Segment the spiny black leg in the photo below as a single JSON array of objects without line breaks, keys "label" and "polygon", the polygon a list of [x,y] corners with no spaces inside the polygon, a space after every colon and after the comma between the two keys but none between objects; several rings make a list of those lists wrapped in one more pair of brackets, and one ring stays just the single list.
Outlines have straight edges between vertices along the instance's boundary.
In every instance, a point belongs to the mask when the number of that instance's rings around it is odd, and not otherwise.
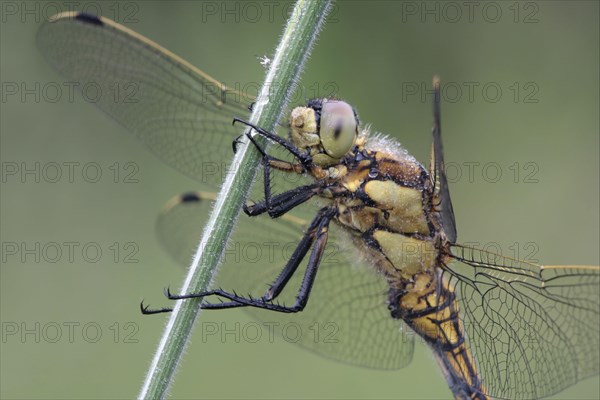
[{"label": "spiny black leg", "polygon": [[[264,187],[264,202],[266,209],[271,217],[274,218],[285,212],[271,212],[272,207],[271,176],[271,167],[288,172],[298,172],[298,166],[302,164],[302,169],[306,170],[312,161],[310,157],[303,153],[300,153],[297,148],[285,140],[273,134],[255,126],[245,121],[235,118],[234,123],[238,121],[243,123],[249,126],[267,138],[272,140],[281,145],[293,154],[296,158],[300,160],[300,164],[293,164],[283,160],[268,155],[265,150],[255,139],[251,134],[251,130],[245,134],[262,156]],[[244,211],[250,215],[248,210],[245,206]]]},{"label": "spiny black leg", "polygon": [[236,137],[232,143],[232,148],[234,153],[236,153],[242,137],[246,136],[260,153],[263,157],[268,159],[269,166],[275,165],[277,169],[281,169],[287,171],[295,171],[295,165],[283,160],[271,156],[267,154],[265,150],[254,138],[251,134],[251,129],[245,133]]},{"label": "spiny black leg", "polygon": [[245,306],[247,305],[236,302],[223,302],[219,303],[202,303],[201,305],[201,309],[211,310],[218,309],[225,309],[243,307],[247,307]]},{"label": "spiny black leg", "polygon": [[237,152],[238,147],[241,143],[241,139],[244,135],[242,134],[235,138],[232,142],[232,149],[234,154],[238,153]]},{"label": "spiny black leg", "polygon": [[174,308],[167,308],[153,309],[149,309],[149,306],[145,306],[143,300],[140,304],[140,309],[142,314],[145,315],[150,315],[155,314],[172,312]]},{"label": "spiny black leg", "polygon": [[[334,214],[330,209],[325,208],[319,211],[319,215],[313,220],[301,242],[292,255],[287,265],[281,272],[262,298],[265,301],[271,301],[277,297],[285,287],[295,271],[304,255],[308,251],[308,247],[304,250],[303,246],[306,245],[310,246],[310,244],[303,244],[304,240],[311,234],[311,245],[317,238],[317,243],[314,244],[315,248],[318,246],[318,241],[320,236],[320,230],[327,226]],[[314,247],[311,256],[311,260],[315,252]],[[297,258],[301,258],[297,262],[293,261]],[[310,266],[311,263],[310,258],[308,265]],[[323,218],[319,218],[322,214]]]},{"label": "spiny black leg", "polygon": [[[279,208],[274,210],[271,187],[271,177],[270,173],[273,165],[276,165],[280,167],[285,165],[293,169],[293,166],[287,162],[268,155],[265,151],[256,141],[249,133],[247,135],[249,139],[255,146],[262,155],[264,190],[264,205],[266,210],[273,219],[281,215],[310,198],[314,193],[304,199],[292,204],[288,207],[283,209],[283,211],[278,211]],[[248,215],[257,215],[265,211],[262,211],[256,214],[252,214],[248,207],[244,206],[244,211]]]},{"label": "spiny black leg", "polygon": [[[271,161],[282,164],[290,164],[282,160],[269,156],[262,147],[250,134],[250,132],[248,132],[245,134],[258,151],[261,153],[262,157],[261,161],[263,165],[264,179],[264,200],[267,205],[267,209],[271,208],[270,207],[271,191],[270,172],[271,166]],[[233,152],[236,153],[238,146],[241,142],[241,137],[245,135],[239,135],[232,143]],[[244,204],[244,211],[248,214],[246,206]]]},{"label": "spiny black leg", "polygon": [[322,219],[320,214],[314,219],[303,237],[288,261],[286,265],[266,292],[261,299],[263,301],[271,301],[277,297],[285,287],[297,269],[303,259],[314,242],[317,234],[317,227],[320,226]]},{"label": "spiny black leg", "polygon": [[318,229],[321,229],[323,222],[322,216],[329,219],[332,217],[325,214],[330,211],[321,210],[317,216],[312,222],[284,268],[273,283],[262,297],[261,300],[266,301],[272,301],[278,296],[285,287],[297,269],[297,268],[318,235]]},{"label": "spiny black leg", "polygon": [[[201,304],[201,309],[224,309],[250,306],[269,309],[274,311],[287,312],[297,312],[304,308],[313,283],[317,268],[326,244],[327,237],[322,234],[323,229],[328,229],[328,224],[334,214],[334,210],[325,208],[321,210],[313,220],[306,233],[298,245],[287,264],[261,299],[244,298],[219,289],[196,294],[179,296],[171,294],[169,288],[165,290],[165,296],[172,300],[210,296],[215,295],[227,298],[232,301],[220,303],[205,303]],[[297,299],[296,306],[290,308],[276,304],[264,303],[274,299],[279,295],[295,272],[300,263],[314,242],[317,237],[317,242],[311,253],[306,272]],[[171,312],[173,308],[165,308],[150,310],[142,302],[140,306],[142,313],[146,315]],[[301,303],[301,308],[298,309],[297,305]]]},{"label": "spiny black leg", "polygon": [[269,163],[268,157],[265,155],[263,158],[263,178],[264,200],[265,204],[270,216],[274,218],[271,214],[271,210],[272,206],[271,202],[272,198],[271,193],[271,178],[270,173],[271,169]]},{"label": "spiny black leg", "polygon": [[[315,228],[320,225],[322,218],[321,211],[315,218],[309,227],[284,268],[278,276],[274,283],[267,291],[263,297],[262,302],[267,301],[265,298],[271,300],[278,295],[294,273],[313,243],[315,238],[316,232]],[[229,298],[229,294],[221,289],[190,295],[186,295],[176,296],[172,295],[168,289],[166,289],[165,296],[172,300],[194,297],[200,297],[213,295],[217,295]],[[222,305],[229,303],[220,303],[211,304],[211,308],[230,308]],[[244,303],[238,303],[241,305],[249,305]],[[232,296],[238,296],[234,294]]]},{"label": "spiny black leg", "polygon": [[238,146],[241,142],[241,138],[244,136],[248,137],[248,138],[255,147],[261,154],[264,157],[268,156],[267,155],[265,151],[261,145],[253,138],[251,134],[251,130],[248,130],[247,132],[235,138],[232,144],[234,155],[237,151]]},{"label": "spiny black leg", "polygon": [[286,213],[297,206],[305,202],[321,191],[321,184],[312,184],[298,187],[271,197],[268,204],[266,200],[250,205],[244,205],[243,209],[246,214],[250,216],[256,216],[268,211],[269,217],[276,218]]},{"label": "spiny black leg", "polygon": [[298,295],[297,295],[295,304],[293,308],[294,312],[302,311],[306,305],[316,277],[317,271],[321,261],[327,244],[329,229],[329,225],[330,219],[324,221],[319,227],[317,233],[317,237],[315,242],[308,262],[307,267]]},{"label": "spiny black leg", "polygon": [[296,170],[295,165],[291,163],[269,155],[266,151],[256,140],[251,134],[251,130],[245,133],[245,134],[258,151],[259,151],[265,160],[262,161],[271,167],[285,171],[291,172]]},{"label": "spiny black leg", "polygon": [[[200,308],[209,310],[214,309],[222,309],[243,307],[247,305],[236,302],[224,302],[215,304],[207,303],[202,303]],[[142,301],[140,305],[140,310],[143,315],[150,315],[164,313],[168,313],[173,311],[173,308],[167,307],[162,308],[158,309],[149,309],[149,306],[145,306]]]},{"label": "spiny black leg", "polygon": [[292,144],[286,140],[255,125],[254,125],[247,121],[238,118],[234,118],[233,123],[239,122],[248,126],[252,128],[257,132],[268,139],[277,143],[280,145],[293,155],[306,167],[310,166],[312,163],[312,158],[307,154],[302,152],[296,147]]},{"label": "spiny black leg", "polygon": [[[262,156],[263,171],[264,189],[264,201],[267,210],[270,209],[271,192],[270,179],[270,172],[269,157],[263,148],[259,144],[252,136],[250,131],[246,133],[246,135],[250,141],[261,154]],[[249,216],[245,203],[243,207],[245,213]]]},{"label": "spiny black leg", "polygon": [[245,134],[246,136],[255,147],[261,154],[263,157],[267,157],[267,154],[265,150],[254,138],[251,134],[251,130],[248,130]]},{"label": "spiny black leg", "polygon": [[[265,151],[255,140],[248,131],[247,136],[254,145],[262,155],[263,173],[263,177],[264,185],[263,183],[264,193],[264,200],[267,210],[270,210],[271,206],[270,204],[271,198],[271,192],[270,169],[269,156]],[[246,208],[244,204],[244,210],[246,213]]]},{"label": "spiny black leg", "polygon": [[[247,306],[285,313],[292,313],[302,311],[307,303],[325,247],[327,243],[329,223],[335,214],[335,209],[323,208],[311,224],[311,228],[306,234],[292,257],[280,275],[264,296],[260,299],[246,298],[219,289],[196,294],[180,295],[174,295],[167,293],[169,299],[176,300],[214,295],[226,298],[232,302]],[[282,291],[313,242],[315,243],[308,262],[306,271],[293,307],[288,307],[268,302],[273,299]],[[221,304],[211,304],[210,309],[218,309]],[[227,302],[220,308],[232,308],[231,304]]]}]

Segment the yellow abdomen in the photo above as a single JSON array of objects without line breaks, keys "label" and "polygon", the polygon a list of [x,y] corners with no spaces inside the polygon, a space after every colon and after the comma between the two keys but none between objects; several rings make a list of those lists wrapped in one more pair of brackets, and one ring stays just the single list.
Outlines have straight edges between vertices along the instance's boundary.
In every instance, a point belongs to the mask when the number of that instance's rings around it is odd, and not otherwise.
[{"label": "yellow abdomen", "polygon": [[393,316],[403,320],[430,345],[445,375],[447,381],[456,399],[489,399],[486,389],[481,381],[474,358],[467,346],[463,325],[460,319],[458,305],[454,291],[444,282],[440,282],[439,275],[432,273],[421,273],[414,276],[413,282],[405,282],[402,288],[390,290],[390,306]]}]

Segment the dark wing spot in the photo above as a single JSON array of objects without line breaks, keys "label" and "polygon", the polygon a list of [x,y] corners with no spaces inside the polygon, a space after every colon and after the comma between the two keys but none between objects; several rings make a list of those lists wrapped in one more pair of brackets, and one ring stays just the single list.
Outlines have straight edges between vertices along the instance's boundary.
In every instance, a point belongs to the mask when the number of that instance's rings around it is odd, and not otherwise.
[{"label": "dark wing spot", "polygon": [[181,196],[181,201],[182,203],[195,202],[199,202],[202,200],[201,199],[197,193],[193,192],[188,192],[190,193],[186,193]]},{"label": "dark wing spot", "polygon": [[75,18],[77,20],[94,25],[101,26],[105,25],[104,24],[101,20],[101,19],[96,16],[92,14],[85,13],[81,12],[83,13],[78,13]]}]

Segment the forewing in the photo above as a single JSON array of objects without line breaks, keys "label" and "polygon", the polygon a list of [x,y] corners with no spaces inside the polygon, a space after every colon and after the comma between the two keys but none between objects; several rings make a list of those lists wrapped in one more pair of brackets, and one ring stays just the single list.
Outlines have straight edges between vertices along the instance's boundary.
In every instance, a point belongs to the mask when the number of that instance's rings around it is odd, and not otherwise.
[{"label": "forewing", "polygon": [[76,81],[86,97],[133,133],[158,156],[170,165],[214,190],[222,181],[227,169],[226,164],[232,153],[232,142],[242,129],[230,126],[233,117],[245,117],[249,101],[242,94],[230,89],[182,59],[148,39],[106,18],[70,12],[60,14],[42,25],[37,36],[38,46],[47,59],[63,76],[71,81]]},{"label": "forewing", "polygon": [[485,386],[493,397],[516,399],[530,399],[544,397],[556,393],[586,377],[598,374],[600,359],[600,268],[596,266],[542,266],[463,246],[451,246],[457,262],[446,267],[445,271],[456,291],[468,341],[468,345],[474,355]]},{"label": "forewing", "polygon": [[433,83],[434,95],[433,109],[434,121],[432,130],[433,138],[431,159],[432,167],[432,175],[434,178],[434,182],[436,189],[436,196],[439,203],[438,209],[442,218],[443,227],[449,241],[455,244],[457,237],[457,233],[453,208],[449,190],[449,186],[445,171],[443,148],[441,133],[441,107],[440,82],[438,77],[434,77]]},{"label": "forewing", "polygon": [[[414,341],[413,336],[399,320],[392,319],[386,305],[387,289],[385,280],[376,274],[364,263],[358,262],[356,255],[347,245],[339,231],[332,227],[330,238],[306,308],[301,313],[285,314],[255,309],[245,309],[253,316],[288,341],[330,358],[347,363],[380,369],[396,369],[405,366],[412,358]],[[224,259],[213,287],[235,292],[241,295],[261,296],[274,280],[297,245],[316,208],[307,206],[298,214],[289,213],[274,221],[266,216],[253,217],[241,216],[232,239],[228,244]],[[183,265],[188,266],[205,220],[212,205],[210,201],[195,201],[179,202],[175,199],[158,218],[157,229],[159,239],[169,253]],[[278,299],[279,304],[293,305],[305,267],[303,263]],[[214,303],[219,301],[212,298],[207,300]],[[201,197],[212,197],[201,193]]]}]

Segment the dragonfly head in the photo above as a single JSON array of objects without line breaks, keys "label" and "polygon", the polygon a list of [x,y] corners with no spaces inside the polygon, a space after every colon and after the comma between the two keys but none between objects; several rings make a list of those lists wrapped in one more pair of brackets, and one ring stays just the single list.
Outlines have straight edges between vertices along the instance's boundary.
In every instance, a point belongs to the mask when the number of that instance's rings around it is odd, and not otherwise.
[{"label": "dragonfly head", "polygon": [[307,150],[312,157],[315,164],[324,167],[336,164],[354,147],[358,136],[358,128],[359,124],[358,117],[352,106],[342,100],[317,99],[311,101],[304,107],[297,107],[292,111],[290,121],[292,141],[298,148]]}]

